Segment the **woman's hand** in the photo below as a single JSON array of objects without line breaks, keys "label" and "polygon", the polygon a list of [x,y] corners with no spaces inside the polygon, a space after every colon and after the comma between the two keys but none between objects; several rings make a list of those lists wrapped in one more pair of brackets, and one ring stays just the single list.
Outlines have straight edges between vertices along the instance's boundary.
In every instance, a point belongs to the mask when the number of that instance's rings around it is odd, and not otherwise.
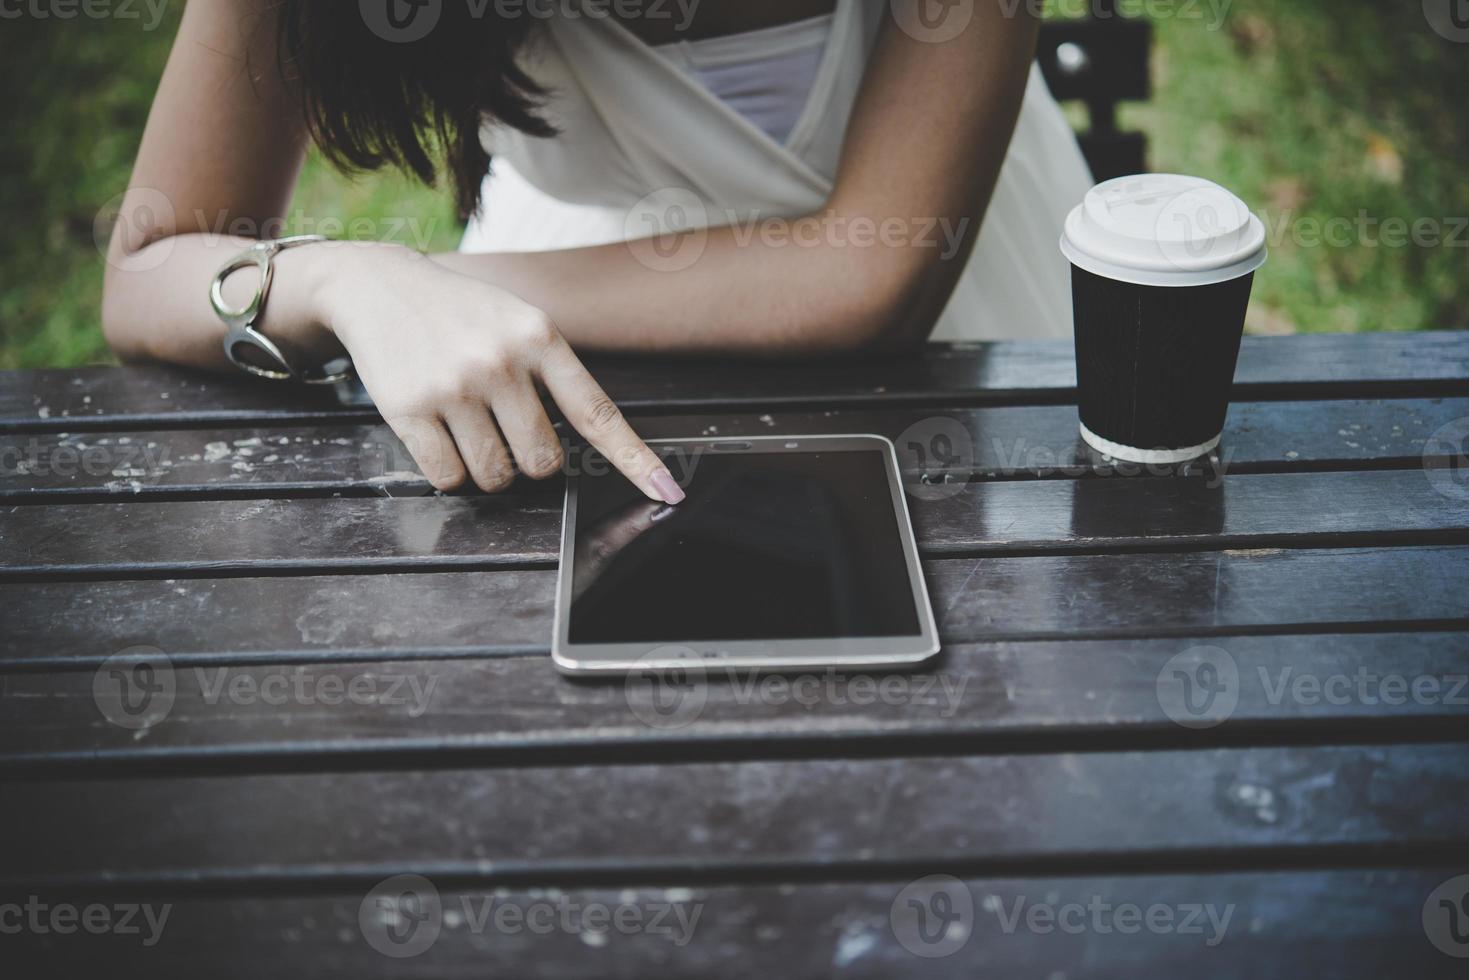
[{"label": "woman's hand", "polygon": [[547,390],[570,424],[651,499],[675,504],[685,497],[669,471],[632,429],[619,410],[578,359],[549,316],[499,287],[444,269],[418,253],[398,246],[343,243],[302,248],[321,263],[320,317],[353,358],[355,368],[386,422],[404,443],[430,482],[441,491],[458,488],[467,478],[489,493],[509,486],[517,470],[536,480],[556,473],[564,460],[561,443],[541,403],[540,390]]}]

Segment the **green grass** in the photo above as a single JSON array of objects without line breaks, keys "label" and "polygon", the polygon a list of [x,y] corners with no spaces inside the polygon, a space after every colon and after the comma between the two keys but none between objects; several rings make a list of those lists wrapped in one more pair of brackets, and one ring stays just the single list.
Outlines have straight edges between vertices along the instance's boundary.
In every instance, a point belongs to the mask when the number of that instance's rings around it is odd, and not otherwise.
[{"label": "green grass", "polygon": [[[100,328],[99,315],[107,227],[97,214],[125,188],[156,84],[164,65],[182,6],[174,3],[156,30],[147,32],[137,20],[6,21],[0,81],[11,96],[0,135],[0,333],[0,369],[111,362]],[[351,237],[393,237],[418,246],[442,250],[455,248],[461,233],[449,197],[389,171],[354,180],[341,176],[315,156],[308,162],[291,208],[293,230],[332,230],[322,223],[335,219]]]},{"label": "green grass", "polygon": [[[1154,77],[1158,95],[1150,104],[1129,107],[1122,120],[1150,134],[1153,167],[1207,176],[1231,187],[1262,215],[1271,234],[1272,259],[1257,277],[1249,327],[1256,332],[1396,330],[1469,327],[1469,205],[1469,116],[1462,101],[1469,92],[1469,45],[1449,43],[1428,29],[1419,3],[1352,3],[1339,0],[1239,1],[1216,32],[1182,19],[1158,20]],[[1366,222],[1431,220],[1442,240],[1456,235],[1456,244],[1391,246]],[[1322,244],[1314,231],[1335,220],[1346,245]]]},{"label": "green grass", "polygon": [[[1153,167],[1198,174],[1227,184],[1263,214],[1272,232],[1272,259],[1258,278],[1248,328],[1256,332],[1399,330],[1469,327],[1469,228],[1458,233],[1457,245],[1372,247],[1348,224],[1348,246],[1310,245],[1310,230],[1332,219],[1433,219],[1444,236],[1469,214],[1469,114],[1469,45],[1451,43],[1430,32],[1417,2],[1390,4],[1336,0],[1234,0],[1217,30],[1210,30],[1211,0],[1192,6],[1178,0],[1184,15],[1156,16],[1155,99],[1124,109],[1122,123],[1149,133]],[[158,30],[146,31],[139,20],[7,21],[0,75],[7,96],[0,148],[0,368],[70,365],[110,360],[97,323],[103,265],[93,225],[100,208],[123,189],[181,6],[173,3]],[[350,181],[312,159],[293,203],[294,228],[317,231],[324,219],[336,219],[357,236],[394,236],[422,247],[453,248],[459,233],[447,196],[388,173]],[[1168,5],[1123,2],[1123,8],[1167,12]],[[1072,11],[1082,0],[1067,0],[1058,9]]]}]

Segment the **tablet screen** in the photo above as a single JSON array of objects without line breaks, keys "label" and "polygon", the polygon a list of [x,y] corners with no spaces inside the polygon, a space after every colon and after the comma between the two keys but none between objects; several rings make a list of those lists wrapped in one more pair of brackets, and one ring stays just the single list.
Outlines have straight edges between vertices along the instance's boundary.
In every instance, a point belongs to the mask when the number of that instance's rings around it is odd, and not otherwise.
[{"label": "tablet screen", "polygon": [[650,502],[616,471],[578,476],[568,642],[579,644],[916,636],[921,631],[887,470],[887,458],[880,450],[709,452],[664,457],[688,497],[676,507]]}]

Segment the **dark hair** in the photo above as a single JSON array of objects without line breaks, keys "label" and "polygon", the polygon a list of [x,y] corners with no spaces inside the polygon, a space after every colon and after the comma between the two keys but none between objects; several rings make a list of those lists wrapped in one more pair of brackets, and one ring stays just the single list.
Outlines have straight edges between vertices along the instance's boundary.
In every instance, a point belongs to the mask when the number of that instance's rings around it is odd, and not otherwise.
[{"label": "dark hair", "polygon": [[433,12],[434,21],[424,34],[393,34],[398,25],[370,22],[371,4],[337,0],[280,0],[278,44],[281,71],[300,88],[304,118],[312,138],[334,165],[353,173],[394,165],[434,186],[439,163],[450,177],[461,218],[478,207],[481,183],[489,168],[489,155],[480,143],[480,128],[487,118],[539,136],[552,136],[556,131],[535,113],[544,92],[516,63],[536,24],[533,18],[495,16],[495,4],[472,4],[466,0],[380,0],[385,10],[406,2],[411,17]]}]

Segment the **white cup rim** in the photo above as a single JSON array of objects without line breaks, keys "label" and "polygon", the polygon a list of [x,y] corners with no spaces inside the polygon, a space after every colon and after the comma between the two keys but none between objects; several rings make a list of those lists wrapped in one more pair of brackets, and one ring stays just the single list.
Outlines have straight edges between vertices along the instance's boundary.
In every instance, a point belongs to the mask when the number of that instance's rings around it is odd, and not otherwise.
[{"label": "white cup rim", "polygon": [[1233,280],[1258,270],[1268,259],[1268,247],[1263,245],[1256,252],[1242,260],[1219,268],[1193,271],[1163,271],[1139,269],[1106,262],[1081,251],[1064,234],[1060,240],[1060,249],[1071,264],[1095,275],[1129,284],[1165,287],[1186,287],[1210,285]]}]

